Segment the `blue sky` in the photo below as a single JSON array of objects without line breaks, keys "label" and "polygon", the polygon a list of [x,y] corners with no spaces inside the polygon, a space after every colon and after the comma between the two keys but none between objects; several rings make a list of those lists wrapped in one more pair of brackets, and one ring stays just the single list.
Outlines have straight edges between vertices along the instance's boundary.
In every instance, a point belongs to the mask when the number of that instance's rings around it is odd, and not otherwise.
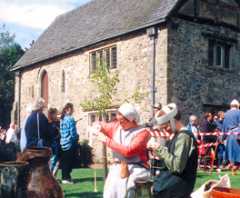
[{"label": "blue sky", "polygon": [[0,0],[0,25],[5,24],[7,29],[10,33],[14,33],[16,37],[16,41],[21,44],[22,47],[28,47],[32,40],[36,40],[40,35],[51,23],[57,16],[82,5],[90,1],[91,0]]}]

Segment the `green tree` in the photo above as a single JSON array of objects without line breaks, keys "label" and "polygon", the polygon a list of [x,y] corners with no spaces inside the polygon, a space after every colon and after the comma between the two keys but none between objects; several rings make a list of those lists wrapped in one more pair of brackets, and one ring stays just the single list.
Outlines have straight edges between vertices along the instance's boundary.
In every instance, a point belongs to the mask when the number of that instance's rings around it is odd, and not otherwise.
[{"label": "green tree", "polygon": [[[80,104],[84,111],[97,111],[100,116],[104,119],[105,118],[106,110],[112,107],[112,98],[116,91],[116,86],[119,81],[117,73],[110,73],[106,63],[99,64],[98,62],[96,70],[92,73],[91,78],[92,83],[94,84],[97,89],[98,90],[94,93],[97,95],[93,100],[86,100],[84,101]],[[105,178],[107,175],[107,156],[106,147],[107,146],[103,145],[103,158],[105,173]]]},{"label": "green tree", "polygon": [[117,73],[110,73],[105,63],[101,64],[98,64],[96,70],[92,73],[90,78],[93,83],[97,89],[96,94],[97,96],[92,100],[86,100],[84,101],[80,104],[84,111],[92,111],[92,110],[96,111],[100,114],[103,115],[105,114],[107,109],[111,108],[112,104],[112,98],[113,96],[116,92],[116,86],[119,81]]},{"label": "green tree", "polygon": [[15,35],[10,34],[5,28],[3,25],[0,29],[0,83],[0,125],[6,128],[10,121],[11,111],[14,98],[14,73],[10,71],[12,66],[16,63],[19,58],[24,54],[24,52],[20,45],[15,42]]}]

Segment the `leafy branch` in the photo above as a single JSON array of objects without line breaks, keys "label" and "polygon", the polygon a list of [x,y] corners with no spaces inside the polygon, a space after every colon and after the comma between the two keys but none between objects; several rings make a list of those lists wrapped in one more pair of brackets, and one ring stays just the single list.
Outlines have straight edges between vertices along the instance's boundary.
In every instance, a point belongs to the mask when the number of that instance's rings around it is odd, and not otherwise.
[{"label": "leafy branch", "polygon": [[116,92],[116,86],[119,81],[117,73],[110,73],[108,68],[106,64],[102,63],[103,64],[97,64],[97,67],[95,71],[91,74],[90,78],[91,80],[95,85],[97,89],[98,94],[99,94],[95,99],[91,100],[86,100],[84,101],[80,104],[84,111],[96,111],[100,114],[101,114],[105,113],[106,109],[110,109],[112,102],[112,97]]}]

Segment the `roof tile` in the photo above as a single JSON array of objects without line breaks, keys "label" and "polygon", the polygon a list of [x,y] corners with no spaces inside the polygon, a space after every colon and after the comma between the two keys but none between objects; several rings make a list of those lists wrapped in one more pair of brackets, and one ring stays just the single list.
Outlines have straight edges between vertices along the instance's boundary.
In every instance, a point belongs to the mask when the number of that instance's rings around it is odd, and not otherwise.
[{"label": "roof tile", "polygon": [[56,18],[54,22],[49,26],[33,45],[14,66],[13,70],[33,65],[34,64],[74,50],[82,48],[104,40],[118,36],[144,27],[152,23],[156,23],[165,19],[174,7],[178,0],[94,0],[78,8]]}]

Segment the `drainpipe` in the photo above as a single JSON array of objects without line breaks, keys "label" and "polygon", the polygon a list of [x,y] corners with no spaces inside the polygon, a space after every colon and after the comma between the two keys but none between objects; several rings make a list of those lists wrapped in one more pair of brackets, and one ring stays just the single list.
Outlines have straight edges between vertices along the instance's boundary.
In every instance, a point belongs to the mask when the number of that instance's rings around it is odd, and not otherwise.
[{"label": "drainpipe", "polygon": [[154,116],[154,110],[153,106],[155,105],[156,95],[156,60],[156,40],[158,35],[158,31],[156,27],[151,27],[147,29],[147,35],[149,36],[150,40],[151,49],[150,54],[151,57],[150,62],[150,77],[151,75],[150,82],[150,87],[151,93],[150,91],[151,111],[151,115]]},{"label": "drainpipe", "polygon": [[18,78],[18,101],[17,116],[17,120],[19,128],[21,127],[21,114],[20,116],[21,110],[21,81],[22,75],[21,71],[18,71],[15,73],[17,78]]}]

